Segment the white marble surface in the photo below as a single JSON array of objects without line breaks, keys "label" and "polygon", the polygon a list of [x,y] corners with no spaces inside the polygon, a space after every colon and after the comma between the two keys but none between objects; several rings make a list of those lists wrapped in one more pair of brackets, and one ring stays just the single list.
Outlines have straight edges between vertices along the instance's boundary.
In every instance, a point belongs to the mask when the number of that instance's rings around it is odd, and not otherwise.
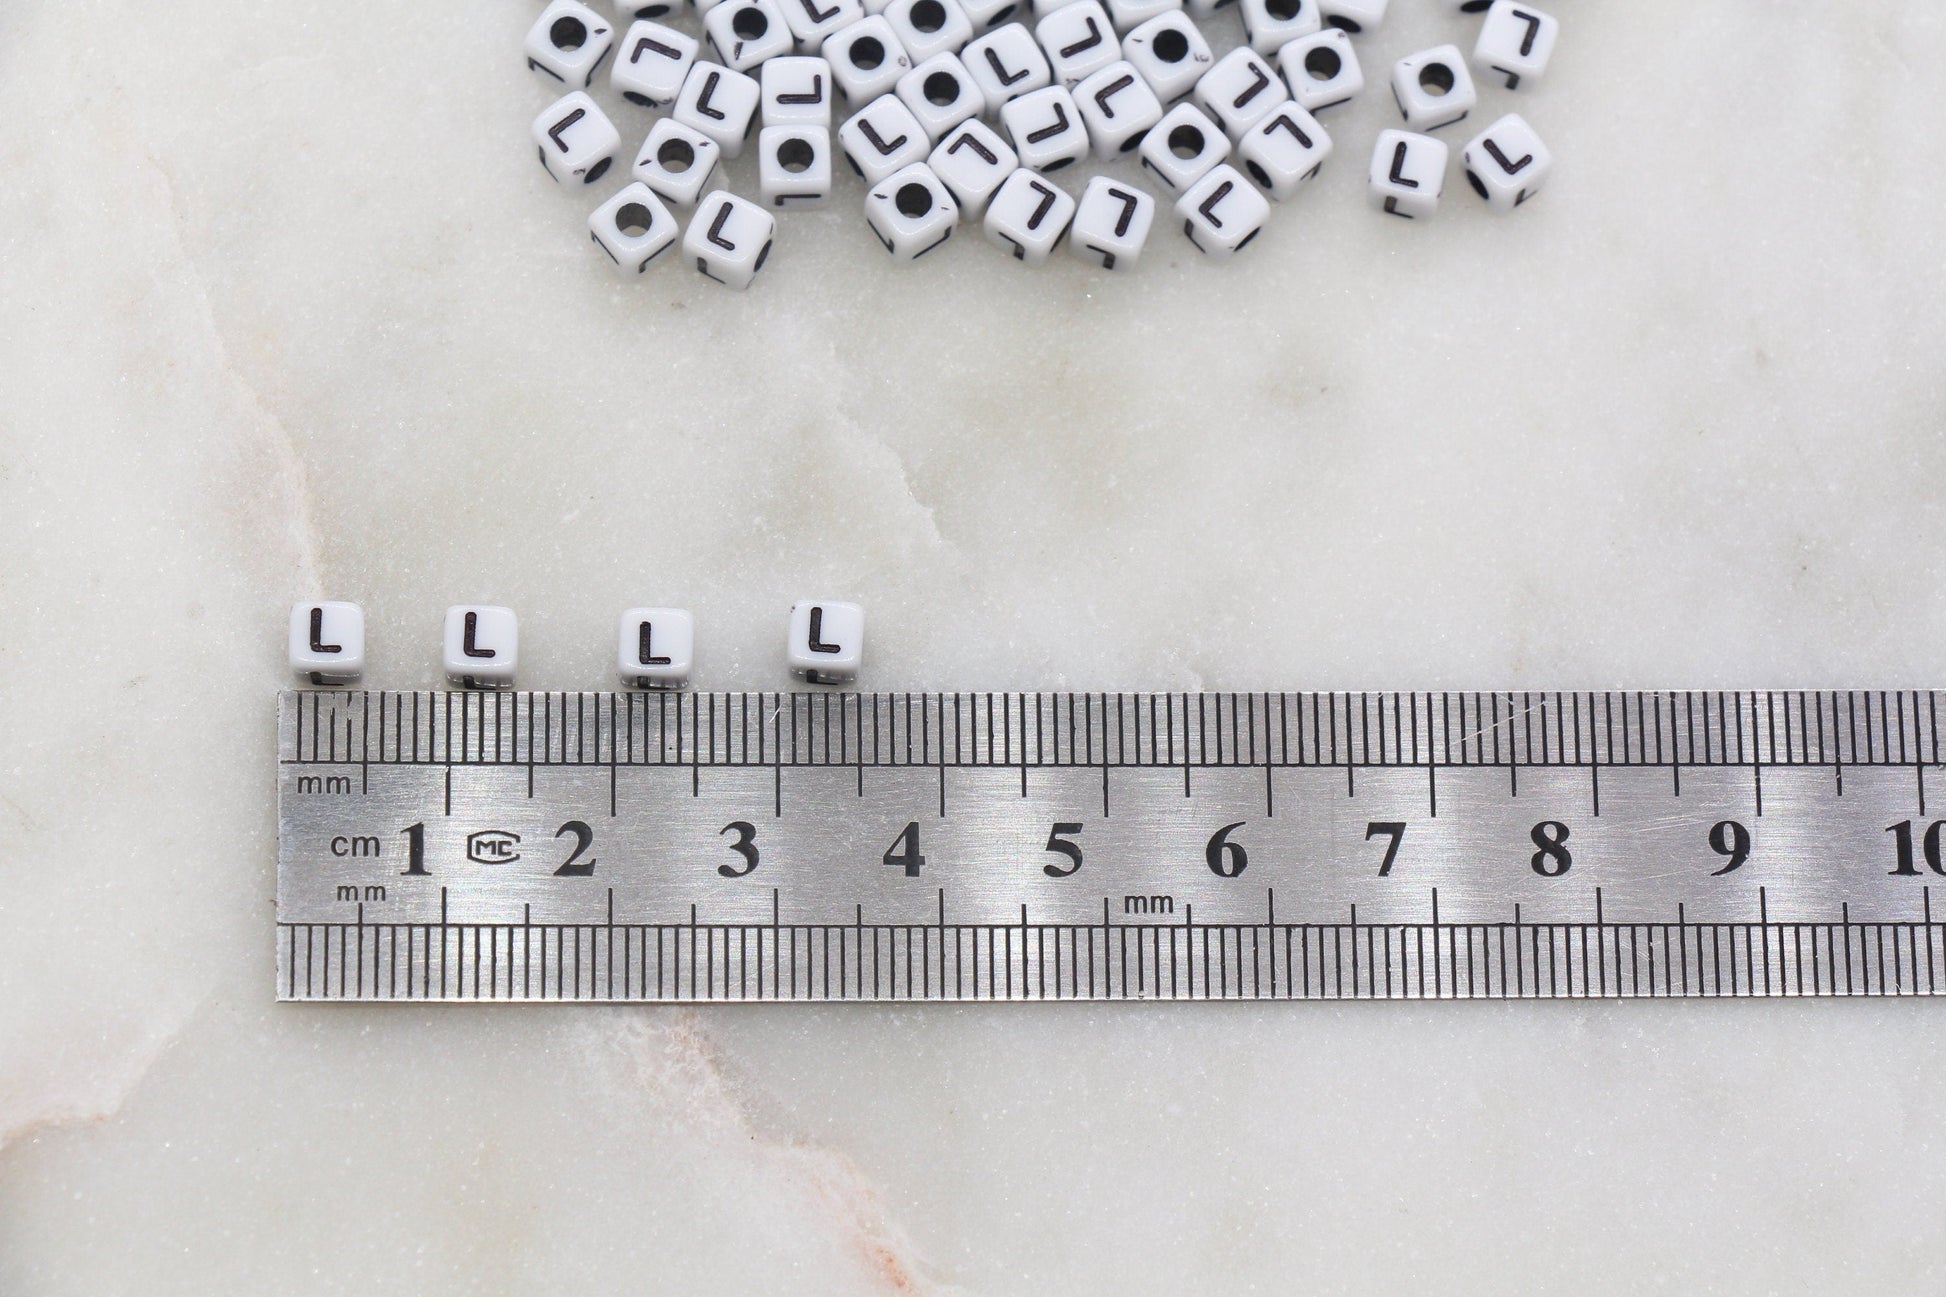
[{"label": "white marble surface", "polygon": [[[872,613],[872,686],[1425,687],[1939,683],[1946,171],[1946,15],[1934,4],[1559,0],[1567,34],[1551,79],[1523,101],[1561,159],[1551,192],[1505,222],[1464,201],[1418,229],[1364,210],[1358,163],[1390,108],[1376,95],[1333,120],[1341,155],[1241,260],[1212,267],[1171,235],[1125,280],[1062,262],[1033,273],[969,238],[906,270],[891,266],[849,209],[789,219],[758,288],[736,296],[672,265],[624,286],[586,242],[583,206],[541,177],[524,132],[544,98],[515,53],[533,4],[10,4],[0,7],[0,942],[0,1294],[650,1292],[1939,1291],[1946,1018],[1929,1005],[356,1011],[271,1004],[271,722],[288,601],[321,594],[365,603],[376,685],[431,685],[441,607],[488,598],[522,610],[530,684],[602,687],[616,609],[666,599],[698,612],[704,687],[781,687],[780,612],[804,591],[857,597]],[[1454,33],[1429,0],[1396,0],[1375,63]]]}]

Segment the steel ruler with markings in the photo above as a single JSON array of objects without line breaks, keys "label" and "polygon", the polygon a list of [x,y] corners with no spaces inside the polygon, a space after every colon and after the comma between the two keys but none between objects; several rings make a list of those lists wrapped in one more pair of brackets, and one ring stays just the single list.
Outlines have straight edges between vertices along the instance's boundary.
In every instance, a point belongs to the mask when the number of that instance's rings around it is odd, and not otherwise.
[{"label": "steel ruler with markings", "polygon": [[1945,785],[1939,777],[1941,701],[1933,691],[1251,694],[300,692],[280,699],[277,990],[281,999],[344,1001],[802,1001],[1442,999],[1933,995],[1946,988],[1946,889],[1936,918],[1931,887],[1946,884]]}]

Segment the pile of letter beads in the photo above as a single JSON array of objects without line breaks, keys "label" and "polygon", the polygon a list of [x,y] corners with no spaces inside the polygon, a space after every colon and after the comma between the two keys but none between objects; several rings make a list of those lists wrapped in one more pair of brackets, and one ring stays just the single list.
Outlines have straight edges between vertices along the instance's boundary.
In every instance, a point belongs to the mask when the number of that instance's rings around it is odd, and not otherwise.
[{"label": "pile of letter beads", "polygon": [[[1157,223],[1159,202],[1192,247],[1215,259],[1240,252],[1331,158],[1334,140],[1318,117],[1363,94],[1368,82],[1354,42],[1382,24],[1389,0],[845,0],[617,0],[603,13],[578,0],[550,0],[526,35],[526,65],[560,96],[533,121],[540,164],[560,185],[580,189],[619,178],[588,219],[592,241],[625,278],[639,275],[671,248],[707,278],[743,289],[761,272],[775,242],[777,210],[828,205],[845,170],[864,183],[863,224],[894,260],[917,261],[969,224],[1016,260],[1039,265],[1065,244],[1071,256],[1113,272],[1136,266]],[[1438,211],[1452,151],[1440,135],[1478,110],[1481,86],[1517,92],[1543,78],[1558,42],[1559,22],[1520,0],[1421,0],[1479,22],[1470,53],[1448,43],[1398,58],[1386,80],[1401,122],[1374,142],[1367,192],[1385,214],[1421,221]],[[1539,193],[1553,165],[1549,150],[1523,116],[1505,113],[1458,150],[1467,184],[1494,213],[1511,211]],[[591,92],[603,78],[616,97],[658,114],[634,152]],[[1234,49],[1214,51],[1199,22],[1235,2],[1246,39]],[[731,193],[722,170],[753,147],[756,194]],[[1072,190],[1053,176],[1083,161],[1105,169]]]},{"label": "pile of letter beads", "polygon": [[[464,689],[499,689],[513,686],[519,662],[519,620],[510,608],[486,605],[457,605],[446,610],[442,640],[442,667],[450,683]],[[621,616],[616,644],[616,672],[624,686],[646,689],[679,690],[689,686],[695,655],[695,625],[691,613],[683,609],[643,607],[626,610]],[[862,668],[865,618],[859,605],[840,601],[803,599],[790,607],[785,658],[792,672],[811,684],[844,685],[856,680]],[[298,677],[316,686],[355,684],[362,676],[365,660],[363,613],[357,604],[327,601],[294,604],[289,623],[289,665]]]}]

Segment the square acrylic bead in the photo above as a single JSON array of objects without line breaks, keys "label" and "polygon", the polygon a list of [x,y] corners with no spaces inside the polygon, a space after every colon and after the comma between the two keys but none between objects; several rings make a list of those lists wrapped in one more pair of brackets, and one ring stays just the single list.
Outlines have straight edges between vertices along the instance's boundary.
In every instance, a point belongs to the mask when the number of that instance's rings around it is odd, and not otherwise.
[{"label": "square acrylic bead", "polygon": [[810,600],[792,604],[787,643],[787,663],[792,672],[812,684],[844,684],[856,680],[862,667],[864,620],[862,610],[857,604],[836,601]]},{"label": "square acrylic bead", "polygon": [[739,155],[755,123],[760,100],[760,88],[755,78],[713,63],[700,61],[693,65],[677,98],[672,114],[674,119],[709,137],[717,143],[724,157],[735,158]]},{"label": "square acrylic bead", "polygon": [[617,651],[617,672],[624,685],[647,689],[682,689],[688,685],[693,669],[694,643],[694,620],[687,610],[664,608],[633,608],[621,614]]},{"label": "square acrylic bead", "polygon": [[949,240],[960,218],[957,205],[944,185],[926,164],[916,162],[869,187],[864,206],[867,223],[886,250],[896,261],[914,261]]},{"label": "square acrylic bead", "polygon": [[1002,108],[1000,116],[1022,165],[1037,171],[1051,172],[1065,167],[1089,155],[1089,139],[1077,106],[1068,90],[1060,85],[1053,85],[1011,101]]},{"label": "square acrylic bead", "polygon": [[1386,213],[1408,219],[1427,219],[1436,213],[1443,189],[1449,149],[1445,143],[1430,136],[1397,130],[1382,131],[1374,148],[1368,183],[1368,196],[1373,206]]},{"label": "square acrylic bead", "polygon": [[853,171],[869,184],[926,157],[931,147],[931,142],[923,127],[895,94],[884,94],[845,120],[838,133],[840,146]]},{"label": "square acrylic bead", "polygon": [[1239,0],[1239,8],[1250,46],[1267,59],[1292,40],[1314,34],[1321,29],[1322,23],[1316,0]]},{"label": "square acrylic bead", "polygon": [[1394,96],[1408,129],[1422,133],[1452,125],[1466,118],[1477,102],[1477,94],[1469,70],[1457,47],[1446,45],[1404,57],[1395,64],[1392,80]]},{"label": "square acrylic bead", "polygon": [[1163,117],[1160,101],[1134,67],[1126,61],[1117,61],[1082,80],[1072,93],[1097,157],[1108,162],[1134,151],[1148,131]]},{"label": "square acrylic bead", "polygon": [[1289,97],[1285,83],[1262,57],[1246,46],[1235,49],[1214,64],[1197,83],[1193,93],[1194,102],[1235,141]]},{"label": "square acrylic bead", "polygon": [[1461,156],[1468,183],[1494,213],[1508,213],[1539,193],[1552,167],[1551,153],[1531,126],[1518,114],[1507,114],[1467,144]]},{"label": "square acrylic bead", "polygon": [[959,7],[956,0],[892,0],[883,15],[915,65],[944,52],[957,53],[974,35],[972,22]]},{"label": "square acrylic bead", "polygon": [[645,271],[648,265],[674,244],[679,234],[678,222],[658,196],[641,181],[633,181],[590,214],[590,226],[592,241],[611,259],[620,275],[631,278]]},{"label": "square acrylic bead", "polygon": [[645,107],[662,107],[674,102],[700,47],[696,40],[672,28],[648,21],[641,21],[632,25],[624,35],[611,71],[611,87],[626,100]]},{"label": "square acrylic bead", "polygon": [[1299,106],[1314,113],[1349,102],[1365,87],[1362,69],[1348,35],[1339,28],[1327,28],[1319,33],[1287,43],[1278,51],[1278,63],[1293,99]]},{"label": "square acrylic bead", "polygon": [[851,105],[862,106],[891,91],[900,77],[911,68],[912,62],[890,25],[882,16],[868,16],[828,38],[820,52],[830,62],[834,79]]},{"label": "square acrylic bead", "polygon": [[1090,180],[1078,202],[1069,233],[1069,249],[1074,256],[1108,270],[1121,271],[1135,267],[1154,221],[1155,199],[1138,187],[1100,175]]},{"label": "square acrylic bead", "polygon": [[733,288],[746,289],[768,260],[775,229],[775,219],[760,206],[719,189],[708,194],[698,206],[684,234],[683,253],[704,277]]},{"label": "square acrylic bead", "polygon": [[1269,203],[1236,168],[1223,164],[1212,169],[1178,199],[1174,211],[1193,247],[1213,258],[1226,258],[1244,249],[1260,232],[1269,214]]},{"label": "square acrylic bead", "polygon": [[986,112],[997,114],[1004,104],[1019,96],[1052,84],[1051,68],[1042,50],[1026,27],[1019,23],[1008,23],[969,43],[961,53],[962,62],[982,94]]},{"label": "square acrylic bead", "polygon": [[1075,200],[1053,183],[1024,168],[1016,170],[1002,185],[989,204],[981,225],[989,241],[1010,251],[1015,259],[1034,265],[1042,264],[1056,247],[1074,215]]},{"label": "square acrylic bead", "polygon": [[1182,193],[1230,155],[1231,145],[1227,135],[1197,107],[1186,103],[1172,108],[1146,136],[1139,147],[1142,169],[1153,177],[1170,195]]},{"label": "square acrylic bead", "polygon": [[443,641],[443,667],[449,682],[467,689],[506,688],[513,684],[518,663],[518,627],[515,613],[506,607],[474,605],[449,607],[445,615]]},{"label": "square acrylic bead", "polygon": [[1037,22],[1035,35],[1049,62],[1054,81],[1070,88],[1091,74],[1121,59],[1120,42],[1110,19],[1098,0],[1080,0],[1049,13]]},{"label": "square acrylic bead", "polygon": [[555,0],[544,9],[527,34],[524,47],[528,68],[551,87],[582,90],[588,88],[614,41],[614,23],[576,0]]},{"label": "square acrylic bead", "polygon": [[810,208],[823,206],[831,195],[834,179],[831,133],[822,126],[789,125],[766,127],[760,130],[758,144],[760,194],[765,205],[774,208],[790,207]]},{"label": "square acrylic bead", "polygon": [[738,72],[749,72],[771,58],[790,54],[795,47],[794,39],[775,0],[726,0],[709,11],[703,23],[710,48],[719,62]]},{"label": "square acrylic bead", "polygon": [[1247,133],[1237,146],[1237,159],[1243,171],[1273,198],[1280,201],[1291,197],[1304,182],[1315,176],[1332,149],[1332,141],[1313,116],[1293,102],[1286,102]]},{"label": "square acrylic bead", "polygon": [[928,165],[953,196],[963,220],[981,221],[993,195],[1018,165],[1017,153],[995,132],[979,120],[971,120],[954,129],[933,151],[928,160]]},{"label": "square acrylic bead", "polygon": [[289,620],[288,637],[289,662],[292,672],[316,685],[352,684],[362,676],[365,655],[363,610],[355,603],[328,601],[294,604]]},{"label": "square acrylic bead", "polygon": [[895,93],[925,130],[930,144],[935,143],[961,123],[977,116],[986,109],[984,96],[957,55],[941,53],[917,65],[896,84]]},{"label": "square acrylic bead", "polygon": [[582,91],[573,91],[550,105],[535,119],[532,130],[541,164],[559,184],[593,184],[610,170],[618,154],[621,141],[616,128],[591,97]]},{"label": "square acrylic bead", "polygon": [[1192,19],[1179,11],[1165,13],[1136,27],[1122,41],[1124,58],[1144,77],[1161,102],[1170,103],[1189,93],[1203,74],[1214,65],[1214,56],[1205,37]]},{"label": "square acrylic bead", "polygon": [[771,59],[760,70],[761,124],[766,127],[790,125],[829,127],[832,120],[833,80],[828,60],[815,56],[795,56]]},{"label": "square acrylic bead", "polygon": [[865,9],[859,0],[777,0],[798,48],[805,55],[818,54],[825,39],[864,17]]},{"label": "square acrylic bead", "polygon": [[1549,64],[1558,37],[1559,23],[1553,17],[1516,0],[1496,0],[1486,14],[1472,56],[1473,65],[1484,75],[1496,76],[1509,89],[1517,89],[1540,78]]},{"label": "square acrylic bead", "polygon": [[633,175],[666,201],[684,207],[692,207],[709,187],[721,155],[721,149],[715,140],[671,118],[661,118],[650,130],[633,164]]},{"label": "square acrylic bead", "polygon": [[1325,24],[1356,35],[1372,31],[1384,20],[1388,7],[1388,0],[1319,0],[1320,10]]}]

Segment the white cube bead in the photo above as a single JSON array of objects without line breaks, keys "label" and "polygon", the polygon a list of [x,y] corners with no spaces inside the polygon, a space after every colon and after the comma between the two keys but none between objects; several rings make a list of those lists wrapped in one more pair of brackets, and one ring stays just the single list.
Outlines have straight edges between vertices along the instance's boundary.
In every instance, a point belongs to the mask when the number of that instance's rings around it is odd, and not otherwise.
[{"label": "white cube bead", "polygon": [[573,91],[553,103],[535,119],[532,130],[540,160],[547,171],[558,183],[593,184],[609,171],[618,155],[621,140],[615,126],[589,95],[582,91]]},{"label": "white cube bead", "polygon": [[506,607],[474,605],[449,607],[444,620],[443,666],[450,683],[468,689],[509,687],[514,682],[518,661],[518,628],[516,614]]},{"label": "white cube bead", "polygon": [[925,158],[931,148],[931,142],[923,127],[895,94],[885,94],[863,107],[844,122],[838,132],[840,146],[853,170],[869,185],[902,168]]},{"label": "white cube bead", "polygon": [[946,187],[925,163],[915,163],[888,176],[869,187],[864,205],[867,223],[890,255],[897,261],[911,262],[949,240],[960,218],[957,206]]},{"label": "white cube bead", "polygon": [[1497,75],[1508,89],[1517,89],[1540,78],[1546,70],[1558,38],[1559,24],[1555,18],[1516,0],[1496,0],[1487,13],[1473,51],[1472,62],[1483,74]]},{"label": "white cube bead", "polygon": [[1214,63],[1214,55],[1205,37],[1192,19],[1183,12],[1169,12],[1136,26],[1122,41],[1124,58],[1140,72],[1162,103],[1170,103],[1189,93],[1200,78]]},{"label": "white cube bead", "polygon": [[1232,144],[1220,127],[1192,104],[1184,103],[1172,108],[1142,141],[1139,151],[1142,169],[1152,175],[1170,195],[1180,194],[1229,156]]},{"label": "white cube bead", "polygon": [[1363,90],[1364,82],[1361,66],[1348,35],[1342,29],[1328,28],[1319,33],[1290,42],[1279,50],[1277,60],[1293,100],[1300,106],[1314,113],[1346,103]]},{"label": "white cube bead", "polygon": [[830,128],[834,85],[828,60],[815,56],[795,56],[770,59],[759,72],[762,126],[806,125]]},{"label": "white cube bead", "polygon": [[1240,0],[1240,11],[1249,43],[1254,50],[1268,58],[1292,40],[1317,33],[1322,28],[1322,19],[1315,0]]},{"label": "white cube bead", "polygon": [[775,220],[763,207],[719,189],[704,196],[684,233],[683,252],[704,276],[732,288],[746,289],[764,265],[770,253],[775,230]]},{"label": "white cube bead", "polygon": [[1384,212],[1409,219],[1426,219],[1435,214],[1441,197],[1448,158],[1448,145],[1430,136],[1397,130],[1382,131],[1375,145],[1369,177],[1368,196],[1373,205]]},{"label": "white cube bead", "polygon": [[1118,61],[1092,74],[1077,85],[1072,93],[1097,157],[1109,162],[1135,150],[1146,134],[1162,117],[1161,102],[1130,62]]},{"label": "white cube bead", "polygon": [[1003,107],[999,115],[1022,165],[1037,171],[1050,173],[1088,156],[1089,140],[1077,106],[1068,90],[1061,85],[1052,85],[1012,100]]},{"label": "white cube bead", "polygon": [[524,44],[527,66],[550,85],[586,90],[614,41],[614,23],[576,0],[556,0],[547,6],[529,30]]},{"label": "white cube bead", "polygon": [[1465,119],[1477,102],[1477,93],[1465,61],[1456,46],[1446,45],[1406,56],[1395,64],[1392,80],[1393,93],[1408,129],[1423,133],[1449,126]]},{"label": "white cube bead", "polygon": [[1243,170],[1275,200],[1288,199],[1306,181],[1314,177],[1332,150],[1332,139],[1311,114],[1293,102],[1287,102],[1245,134],[1237,147],[1237,156]]},{"label": "white cube bead", "polygon": [[1015,259],[1034,265],[1042,264],[1056,247],[1072,219],[1076,205],[1074,199],[1050,181],[1023,167],[1012,173],[992,198],[981,224],[988,240],[1010,251]]},{"label": "white cube bead", "polygon": [[673,15],[681,8],[680,0],[617,0],[613,7],[618,23],[627,24],[642,20],[659,20]]},{"label": "white cube bead", "polygon": [[889,24],[882,16],[873,15],[862,19],[828,38],[821,51],[831,64],[834,78],[852,106],[862,106],[891,91],[899,78],[912,67],[912,61]]},{"label": "white cube bead", "polygon": [[825,39],[867,15],[861,0],[778,0],[786,21],[800,51],[808,56],[819,53]]},{"label": "white cube bead", "polygon": [[955,0],[892,0],[883,14],[915,65],[944,52],[957,53],[974,35],[972,23]]},{"label": "white cube bead", "polygon": [[1260,232],[1269,214],[1269,202],[1233,167],[1221,163],[1183,193],[1175,205],[1175,216],[1184,223],[1184,233],[1198,250],[1214,258],[1225,258],[1245,248]]},{"label": "white cube bead", "polygon": [[1384,20],[1388,6],[1388,0],[1318,0],[1325,23],[1354,35],[1372,31]]},{"label": "white cube bead", "polygon": [[648,265],[674,244],[679,234],[678,222],[658,196],[643,182],[634,180],[592,213],[589,222],[593,241],[612,261],[622,276],[631,278],[645,271]]},{"label": "white cube bead", "polygon": [[983,34],[997,29],[1022,15],[1024,0],[960,0],[961,8],[968,18],[976,34]]},{"label": "white cube bead", "polygon": [[700,48],[696,40],[672,28],[648,21],[632,24],[624,36],[611,71],[611,87],[628,101],[647,107],[661,107],[673,103]]},{"label": "white cube bead", "polygon": [[791,610],[786,656],[790,670],[810,683],[843,684],[856,680],[862,665],[864,622],[862,609],[857,604],[823,600],[795,602]]},{"label": "white cube bead", "polygon": [[962,220],[981,221],[993,195],[1018,166],[1018,155],[995,131],[977,119],[962,124],[941,141],[928,158],[928,165],[956,200]]},{"label": "white cube bead", "polygon": [[1155,199],[1139,188],[1101,175],[1090,179],[1078,202],[1069,233],[1069,250],[1078,258],[1108,270],[1125,271],[1136,266],[1154,220]]},{"label": "white cube bead", "polygon": [[1166,13],[1179,13],[1183,11],[1183,0],[1105,0],[1105,7],[1115,28],[1123,37],[1140,25]]},{"label": "white cube bead", "polygon": [[985,110],[985,97],[957,55],[942,52],[918,64],[895,85],[895,94],[925,129],[929,145],[938,141],[959,124],[977,116]]},{"label": "white cube bead", "polygon": [[710,62],[699,61],[693,64],[672,110],[674,119],[715,140],[725,158],[740,156],[745,141],[754,127],[761,96],[758,82],[748,75]]},{"label": "white cube bead", "polygon": [[1094,72],[1121,59],[1120,42],[1110,19],[1098,0],[1080,0],[1049,13],[1036,24],[1035,36],[1048,59],[1055,82],[1070,88]]},{"label": "white cube bead", "polygon": [[682,689],[688,685],[693,669],[694,641],[694,620],[687,610],[664,608],[632,608],[621,614],[617,652],[617,670],[623,684],[646,689]]},{"label": "white cube bead", "polygon": [[811,208],[823,206],[831,195],[834,183],[833,148],[830,133],[825,127],[812,125],[767,126],[760,131],[758,145],[760,194],[765,205],[776,208],[786,207]]},{"label": "white cube bead", "polygon": [[682,207],[692,207],[709,187],[721,155],[720,145],[708,136],[666,116],[652,126],[633,164],[633,175],[666,201]]},{"label": "white cube bead", "polygon": [[963,64],[983,95],[986,112],[997,114],[1004,104],[1019,96],[1052,84],[1051,68],[1041,48],[1027,28],[1019,23],[1008,23],[969,43],[961,53]]},{"label": "white cube bead", "polygon": [[794,39],[775,0],[728,0],[710,10],[703,23],[709,46],[719,62],[736,71],[749,72],[770,58],[790,54],[795,47]]},{"label": "white cube bead", "polygon": [[1262,57],[1246,46],[1235,49],[1214,64],[1196,84],[1193,97],[1197,105],[1235,140],[1289,98],[1285,83]]},{"label": "white cube bead", "polygon": [[1496,214],[1510,212],[1542,190],[1552,165],[1552,155],[1533,128],[1518,114],[1507,114],[1467,144],[1461,156],[1469,184]]},{"label": "white cube bead", "polygon": [[290,670],[316,685],[348,684],[357,681],[362,674],[365,653],[363,610],[355,603],[326,601],[294,604],[290,615],[288,641]]}]

